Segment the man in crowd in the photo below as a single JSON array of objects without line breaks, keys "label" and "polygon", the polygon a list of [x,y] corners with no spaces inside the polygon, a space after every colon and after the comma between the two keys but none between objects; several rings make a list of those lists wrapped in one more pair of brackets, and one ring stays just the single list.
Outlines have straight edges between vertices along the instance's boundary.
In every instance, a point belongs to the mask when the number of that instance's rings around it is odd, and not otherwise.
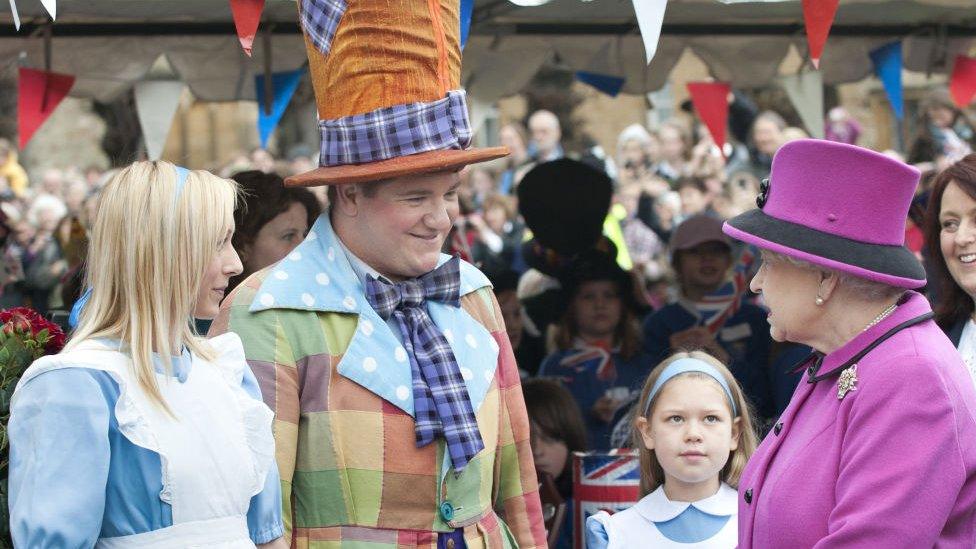
[{"label": "man in crowd", "polygon": [[533,156],[539,164],[563,158],[564,152],[561,143],[561,125],[555,114],[547,110],[538,110],[529,117],[528,125],[531,138],[531,149],[533,149]]}]

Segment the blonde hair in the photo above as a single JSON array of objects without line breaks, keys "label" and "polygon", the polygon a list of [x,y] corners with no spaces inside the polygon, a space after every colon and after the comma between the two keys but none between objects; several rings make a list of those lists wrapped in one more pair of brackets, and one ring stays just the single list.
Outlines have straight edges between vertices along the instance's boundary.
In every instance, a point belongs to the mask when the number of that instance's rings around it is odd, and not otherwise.
[{"label": "blonde hair", "polygon": [[[757,440],[752,421],[750,406],[742,390],[732,374],[722,362],[703,351],[677,352],[663,361],[651,372],[645,383],[635,410],[632,430],[633,446],[639,450],[641,474],[641,496],[647,495],[664,483],[665,475],[663,469],[654,452],[646,448],[637,423],[639,417],[648,418],[653,412],[661,390],[656,393],[654,399],[648,404],[651,390],[662,373],[671,363],[684,358],[691,358],[703,361],[715,367],[722,375],[728,385],[739,413],[736,417],[741,418],[738,445],[736,449],[730,452],[729,459],[720,473],[720,480],[735,488],[748,460],[756,449]],[[692,372],[677,375],[673,379],[685,376],[712,380],[707,374]],[[647,415],[641,416],[643,410],[647,410]]]},{"label": "blonde hair", "polygon": [[103,337],[120,339],[131,356],[134,377],[151,400],[170,413],[158,387],[152,362],[152,352],[168,358],[186,347],[206,360],[214,359],[213,350],[195,331],[191,317],[205,270],[216,254],[219,244],[234,225],[233,213],[238,195],[238,184],[203,171],[189,171],[182,190],[178,190],[175,166],[165,162],[136,162],[121,171],[107,183],[101,193],[91,232],[87,263],[86,286],[92,289],[92,296],[81,313],[78,325],[65,350],[84,340]]}]

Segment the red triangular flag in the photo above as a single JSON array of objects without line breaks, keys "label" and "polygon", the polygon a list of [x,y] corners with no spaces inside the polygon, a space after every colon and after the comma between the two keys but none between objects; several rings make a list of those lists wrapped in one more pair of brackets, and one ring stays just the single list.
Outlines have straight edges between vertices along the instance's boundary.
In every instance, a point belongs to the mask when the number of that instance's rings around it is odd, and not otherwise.
[{"label": "red triangular flag", "polygon": [[257,31],[265,2],[264,0],[230,0],[231,7],[237,33],[244,52],[251,57],[253,41]]},{"label": "red triangular flag", "polygon": [[19,145],[22,150],[35,132],[53,112],[71,89],[75,80],[74,76],[20,67],[19,71],[18,98],[18,121]]},{"label": "red triangular flag", "polygon": [[961,55],[957,55],[950,80],[950,91],[954,101],[960,109],[967,107],[976,93],[976,59]]},{"label": "red triangular flag", "polygon": [[819,63],[827,37],[835,16],[840,0],[802,0],[802,4],[809,52],[811,60],[815,68],[819,68]]},{"label": "red triangular flag", "polygon": [[695,110],[708,129],[714,142],[720,149],[724,150],[729,107],[728,96],[731,91],[731,84],[722,82],[691,82],[687,84]]}]

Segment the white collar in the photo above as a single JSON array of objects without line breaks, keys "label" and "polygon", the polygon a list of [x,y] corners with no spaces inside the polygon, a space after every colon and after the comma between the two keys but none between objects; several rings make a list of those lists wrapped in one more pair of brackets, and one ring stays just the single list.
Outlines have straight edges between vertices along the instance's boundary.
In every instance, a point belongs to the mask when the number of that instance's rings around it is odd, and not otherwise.
[{"label": "white collar", "polygon": [[663,485],[640,500],[635,506],[638,513],[651,522],[665,522],[673,519],[683,513],[689,506],[693,506],[697,509],[707,514],[720,517],[737,515],[738,502],[737,491],[723,482],[715,494],[707,498],[694,502],[671,501],[664,492]]},{"label": "white collar", "polygon": [[348,248],[336,234],[336,239],[340,248],[346,256],[353,271],[362,284],[364,288],[366,287],[367,277],[369,277],[393,284],[389,279],[367,264],[350,250]]}]

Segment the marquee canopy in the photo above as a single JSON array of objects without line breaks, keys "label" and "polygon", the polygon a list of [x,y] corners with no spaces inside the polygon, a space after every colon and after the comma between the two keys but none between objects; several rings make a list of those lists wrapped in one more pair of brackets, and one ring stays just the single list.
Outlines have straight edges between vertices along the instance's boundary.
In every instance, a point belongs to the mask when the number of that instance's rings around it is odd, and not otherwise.
[{"label": "marquee canopy", "polygon": [[[800,0],[755,2],[704,0],[670,0],[656,57],[647,67],[631,0],[553,0],[540,7],[519,7],[506,0],[476,0],[470,39],[464,53],[464,79],[470,93],[484,102],[519,92],[544,63],[555,61],[573,70],[591,70],[626,78],[624,93],[644,93],[661,87],[683,51],[688,47],[707,64],[714,77],[741,87],[755,87],[771,82],[792,45],[803,55],[806,49]],[[216,101],[254,98],[253,77],[269,68],[274,71],[296,70],[306,61],[293,0],[266,0],[261,29],[270,30],[271,39],[256,38],[253,59],[243,54],[235,32],[228,0],[58,0],[58,20],[51,26],[51,70],[78,76],[71,95],[108,101],[148,76],[155,61],[164,54],[178,77],[185,81],[198,99]],[[868,51],[891,41],[903,39],[904,67],[917,71],[948,72],[956,54],[968,52],[976,34],[976,3],[971,0],[842,0],[820,64],[826,84],[858,81],[872,72]],[[23,26],[16,32],[9,12],[0,13],[0,63],[44,68],[46,13],[38,0],[17,0]],[[264,62],[270,40],[269,66]]]}]

